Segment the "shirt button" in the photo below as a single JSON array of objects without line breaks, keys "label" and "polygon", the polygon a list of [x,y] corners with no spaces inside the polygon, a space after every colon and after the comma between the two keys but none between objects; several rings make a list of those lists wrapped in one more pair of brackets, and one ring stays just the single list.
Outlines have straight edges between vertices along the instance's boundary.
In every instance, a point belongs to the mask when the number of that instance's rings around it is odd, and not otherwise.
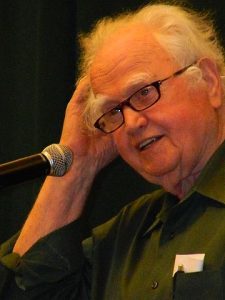
[{"label": "shirt button", "polygon": [[175,236],[175,232],[172,232],[169,237],[169,239],[173,239]]},{"label": "shirt button", "polygon": [[159,283],[158,282],[154,280],[153,282],[152,280],[152,287],[151,285],[152,289],[156,289],[158,287]]}]

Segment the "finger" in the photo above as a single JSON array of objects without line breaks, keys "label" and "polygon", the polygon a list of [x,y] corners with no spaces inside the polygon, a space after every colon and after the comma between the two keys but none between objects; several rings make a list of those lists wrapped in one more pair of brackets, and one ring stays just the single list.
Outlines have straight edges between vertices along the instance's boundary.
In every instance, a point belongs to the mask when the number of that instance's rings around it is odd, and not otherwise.
[{"label": "finger", "polygon": [[90,92],[91,87],[90,86],[90,82],[88,77],[86,76],[77,81],[76,88],[72,96],[71,100],[76,102],[79,103],[84,103],[87,98]]}]

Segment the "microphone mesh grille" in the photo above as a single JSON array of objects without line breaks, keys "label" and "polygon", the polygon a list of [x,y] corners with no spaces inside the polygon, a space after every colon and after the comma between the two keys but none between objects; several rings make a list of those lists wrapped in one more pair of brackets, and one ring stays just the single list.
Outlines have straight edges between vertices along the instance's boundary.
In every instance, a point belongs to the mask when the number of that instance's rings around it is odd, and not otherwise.
[{"label": "microphone mesh grille", "polygon": [[49,175],[58,177],[62,176],[67,172],[71,165],[73,160],[73,154],[71,150],[66,146],[59,144],[54,144],[47,146],[42,152],[42,154],[47,158],[49,162],[51,167]]}]

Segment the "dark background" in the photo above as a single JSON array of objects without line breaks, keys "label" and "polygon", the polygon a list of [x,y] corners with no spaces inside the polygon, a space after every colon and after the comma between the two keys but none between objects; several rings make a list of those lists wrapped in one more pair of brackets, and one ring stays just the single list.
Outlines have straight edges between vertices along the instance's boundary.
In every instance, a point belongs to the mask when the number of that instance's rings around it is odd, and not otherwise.
[{"label": "dark background", "polygon": [[[34,0],[0,0],[0,95],[1,99],[0,116],[1,123],[0,130],[1,141],[0,150],[0,164],[12,160],[40,152],[49,144],[58,142],[64,116],[64,110],[74,89],[78,56],[77,33],[81,31],[88,31],[93,23],[99,18],[129,9],[136,8],[149,2],[138,0]],[[156,187],[146,182],[118,158],[108,167],[100,173],[95,182],[90,195],[85,215],[88,226],[94,226],[106,220],[116,213],[123,205],[144,193],[150,192]],[[43,180],[42,178],[0,190],[0,241],[5,240],[21,227],[36,197]],[[202,10],[211,10],[214,14],[216,24],[222,40],[225,32],[225,2],[220,0],[193,0],[188,3],[194,8]]]}]

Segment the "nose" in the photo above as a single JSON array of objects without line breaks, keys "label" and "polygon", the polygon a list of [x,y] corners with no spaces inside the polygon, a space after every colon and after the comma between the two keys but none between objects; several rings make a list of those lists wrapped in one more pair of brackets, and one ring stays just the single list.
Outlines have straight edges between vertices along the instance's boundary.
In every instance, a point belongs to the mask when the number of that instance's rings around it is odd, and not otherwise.
[{"label": "nose", "polygon": [[138,131],[146,127],[148,123],[148,119],[146,115],[146,112],[142,111],[136,111],[131,108],[132,107],[126,106],[123,108],[124,122],[124,127],[127,131],[129,133],[135,133],[135,131]]}]

